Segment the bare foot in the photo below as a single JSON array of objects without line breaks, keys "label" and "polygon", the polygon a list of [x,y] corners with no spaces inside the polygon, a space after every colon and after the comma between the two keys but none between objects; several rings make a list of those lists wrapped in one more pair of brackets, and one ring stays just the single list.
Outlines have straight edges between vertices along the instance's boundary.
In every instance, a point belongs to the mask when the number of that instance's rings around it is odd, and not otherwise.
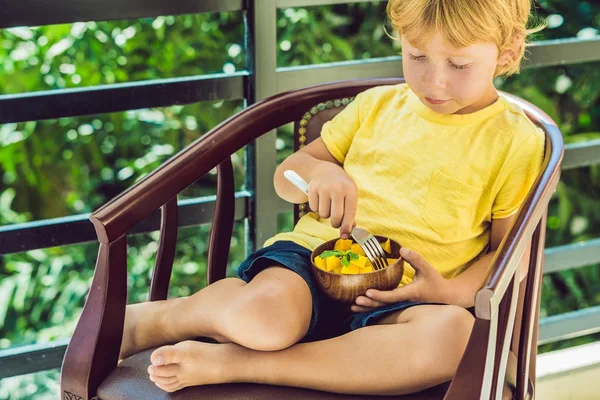
[{"label": "bare foot", "polygon": [[238,354],[241,347],[235,344],[212,344],[193,341],[184,341],[175,345],[162,347],[154,351],[151,356],[152,365],[148,367],[149,378],[160,388],[168,392],[173,392],[189,386],[203,385],[233,382],[236,368],[232,368],[242,360]]}]

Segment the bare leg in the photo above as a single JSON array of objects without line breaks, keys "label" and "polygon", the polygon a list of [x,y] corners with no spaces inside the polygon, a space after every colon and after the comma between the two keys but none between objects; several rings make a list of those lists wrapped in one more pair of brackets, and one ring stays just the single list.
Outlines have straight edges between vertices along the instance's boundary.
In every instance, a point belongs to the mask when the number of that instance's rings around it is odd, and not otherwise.
[{"label": "bare leg", "polygon": [[[156,350],[152,357],[153,364],[148,369],[151,379],[162,389],[171,392],[188,386],[229,382],[249,382],[302,387],[334,392],[358,394],[403,394],[415,392],[450,380],[454,374],[467,344],[474,320],[470,313],[461,307],[425,305],[411,308],[382,319],[379,325],[366,327],[329,340],[309,343],[301,343],[280,351],[268,352],[255,351],[233,344],[210,344],[188,341],[172,346],[166,346]],[[159,355],[166,362],[162,365],[157,365]]]},{"label": "bare leg", "polygon": [[211,337],[222,343],[232,342],[257,350],[279,350],[290,346],[300,340],[306,332],[310,322],[312,310],[311,294],[305,281],[295,273],[282,267],[272,267],[261,272],[248,284],[239,279],[229,278],[217,282],[188,297],[129,305],[126,310],[125,325],[120,357],[124,358],[141,350],[169,343],[173,343],[202,336]]}]

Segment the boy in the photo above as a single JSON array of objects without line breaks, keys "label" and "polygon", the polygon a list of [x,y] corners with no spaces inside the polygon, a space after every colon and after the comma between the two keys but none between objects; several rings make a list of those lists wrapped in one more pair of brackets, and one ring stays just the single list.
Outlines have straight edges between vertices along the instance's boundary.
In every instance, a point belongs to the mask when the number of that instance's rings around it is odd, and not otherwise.
[{"label": "boy", "polygon": [[[296,204],[308,201],[312,212],[301,219],[292,232],[278,234],[239,266],[240,279],[226,278],[189,297],[127,306],[121,358],[151,346],[178,343],[154,350],[148,370],[151,381],[169,393],[187,386],[239,381],[296,386],[343,393],[366,394],[401,394],[421,390],[451,379],[464,352],[474,321],[469,309],[498,247],[540,169],[545,138],[519,109],[498,96],[492,78],[517,72],[524,49],[531,0],[389,0],[387,14],[401,38],[406,85],[379,87],[363,92],[332,121],[324,125],[321,137],[284,161],[274,176],[275,191],[283,198]],[[392,237],[410,250],[402,255],[415,270],[412,283],[390,291],[371,290],[357,299],[349,316],[331,304],[319,292],[310,272],[310,250],[332,237],[347,237],[354,224],[381,235]],[[282,177],[284,169],[293,169],[309,182],[309,198]],[[214,338],[219,345],[187,340],[202,336]]]}]

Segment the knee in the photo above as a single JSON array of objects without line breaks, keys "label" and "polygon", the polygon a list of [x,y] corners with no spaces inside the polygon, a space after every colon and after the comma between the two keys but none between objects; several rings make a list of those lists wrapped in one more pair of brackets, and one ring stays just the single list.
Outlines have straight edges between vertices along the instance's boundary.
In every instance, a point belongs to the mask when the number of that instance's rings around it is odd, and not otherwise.
[{"label": "knee", "polygon": [[455,345],[459,345],[462,343],[465,348],[469,338],[474,324],[474,317],[470,312],[463,308],[458,306],[449,305],[441,308],[439,319],[440,326],[444,332],[444,336],[448,336],[450,341]]},{"label": "knee", "polygon": [[305,334],[310,323],[311,309],[306,310],[304,304],[295,302],[285,287],[275,282],[271,285],[263,286],[260,291],[250,290],[243,302],[236,306],[237,310],[234,314],[238,324],[244,329],[248,336],[247,343],[239,343],[256,350],[267,351],[274,351],[284,349],[298,342]]},{"label": "knee", "polygon": [[454,375],[466,348],[471,334],[474,322],[474,318],[470,312],[463,308],[458,306],[443,306],[440,310],[437,320],[436,335],[438,336],[436,341],[440,346],[435,346],[438,353],[438,360],[443,360],[441,364],[447,376],[450,377]]}]

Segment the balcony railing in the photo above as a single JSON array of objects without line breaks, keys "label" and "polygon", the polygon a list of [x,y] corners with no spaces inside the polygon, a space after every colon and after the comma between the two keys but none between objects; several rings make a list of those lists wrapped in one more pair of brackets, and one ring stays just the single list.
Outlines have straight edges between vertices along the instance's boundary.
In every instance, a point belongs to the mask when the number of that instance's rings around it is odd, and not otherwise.
[{"label": "balcony railing", "polygon": [[[297,67],[276,68],[276,11],[280,8],[366,2],[362,0],[187,0],[172,1],[154,0],[124,2],[120,0],[79,0],[75,2],[63,0],[23,0],[6,2],[0,10],[0,29],[17,26],[34,26],[83,21],[100,21],[210,12],[244,11],[246,25],[246,53],[251,61],[247,71],[230,74],[218,74],[154,80],[74,89],[46,91],[0,96],[0,124],[96,114],[215,100],[246,100],[248,104],[277,93],[329,81],[369,77],[393,77],[402,75],[400,56]],[[276,165],[275,134],[267,134],[249,147],[250,159],[247,182],[250,191],[237,192],[236,219],[240,221],[252,215],[254,243],[260,243],[277,232],[277,215],[270,210],[276,209],[281,213],[291,211],[291,206],[277,197],[272,186],[272,178]],[[73,216],[0,227],[0,255],[58,246],[95,241],[96,235],[87,213]],[[566,39],[537,42],[531,46],[526,69],[596,61],[600,61],[600,38],[587,39]],[[60,367],[68,339],[48,344],[30,345],[0,351],[0,379]],[[540,319],[539,345],[600,331],[600,306]],[[547,273],[576,268],[600,262],[600,239],[545,249]],[[180,227],[210,223],[215,203],[214,196],[180,201]],[[567,145],[563,166],[564,170],[600,163],[600,140]],[[134,234],[159,230],[160,218],[157,212],[129,232]]]}]

